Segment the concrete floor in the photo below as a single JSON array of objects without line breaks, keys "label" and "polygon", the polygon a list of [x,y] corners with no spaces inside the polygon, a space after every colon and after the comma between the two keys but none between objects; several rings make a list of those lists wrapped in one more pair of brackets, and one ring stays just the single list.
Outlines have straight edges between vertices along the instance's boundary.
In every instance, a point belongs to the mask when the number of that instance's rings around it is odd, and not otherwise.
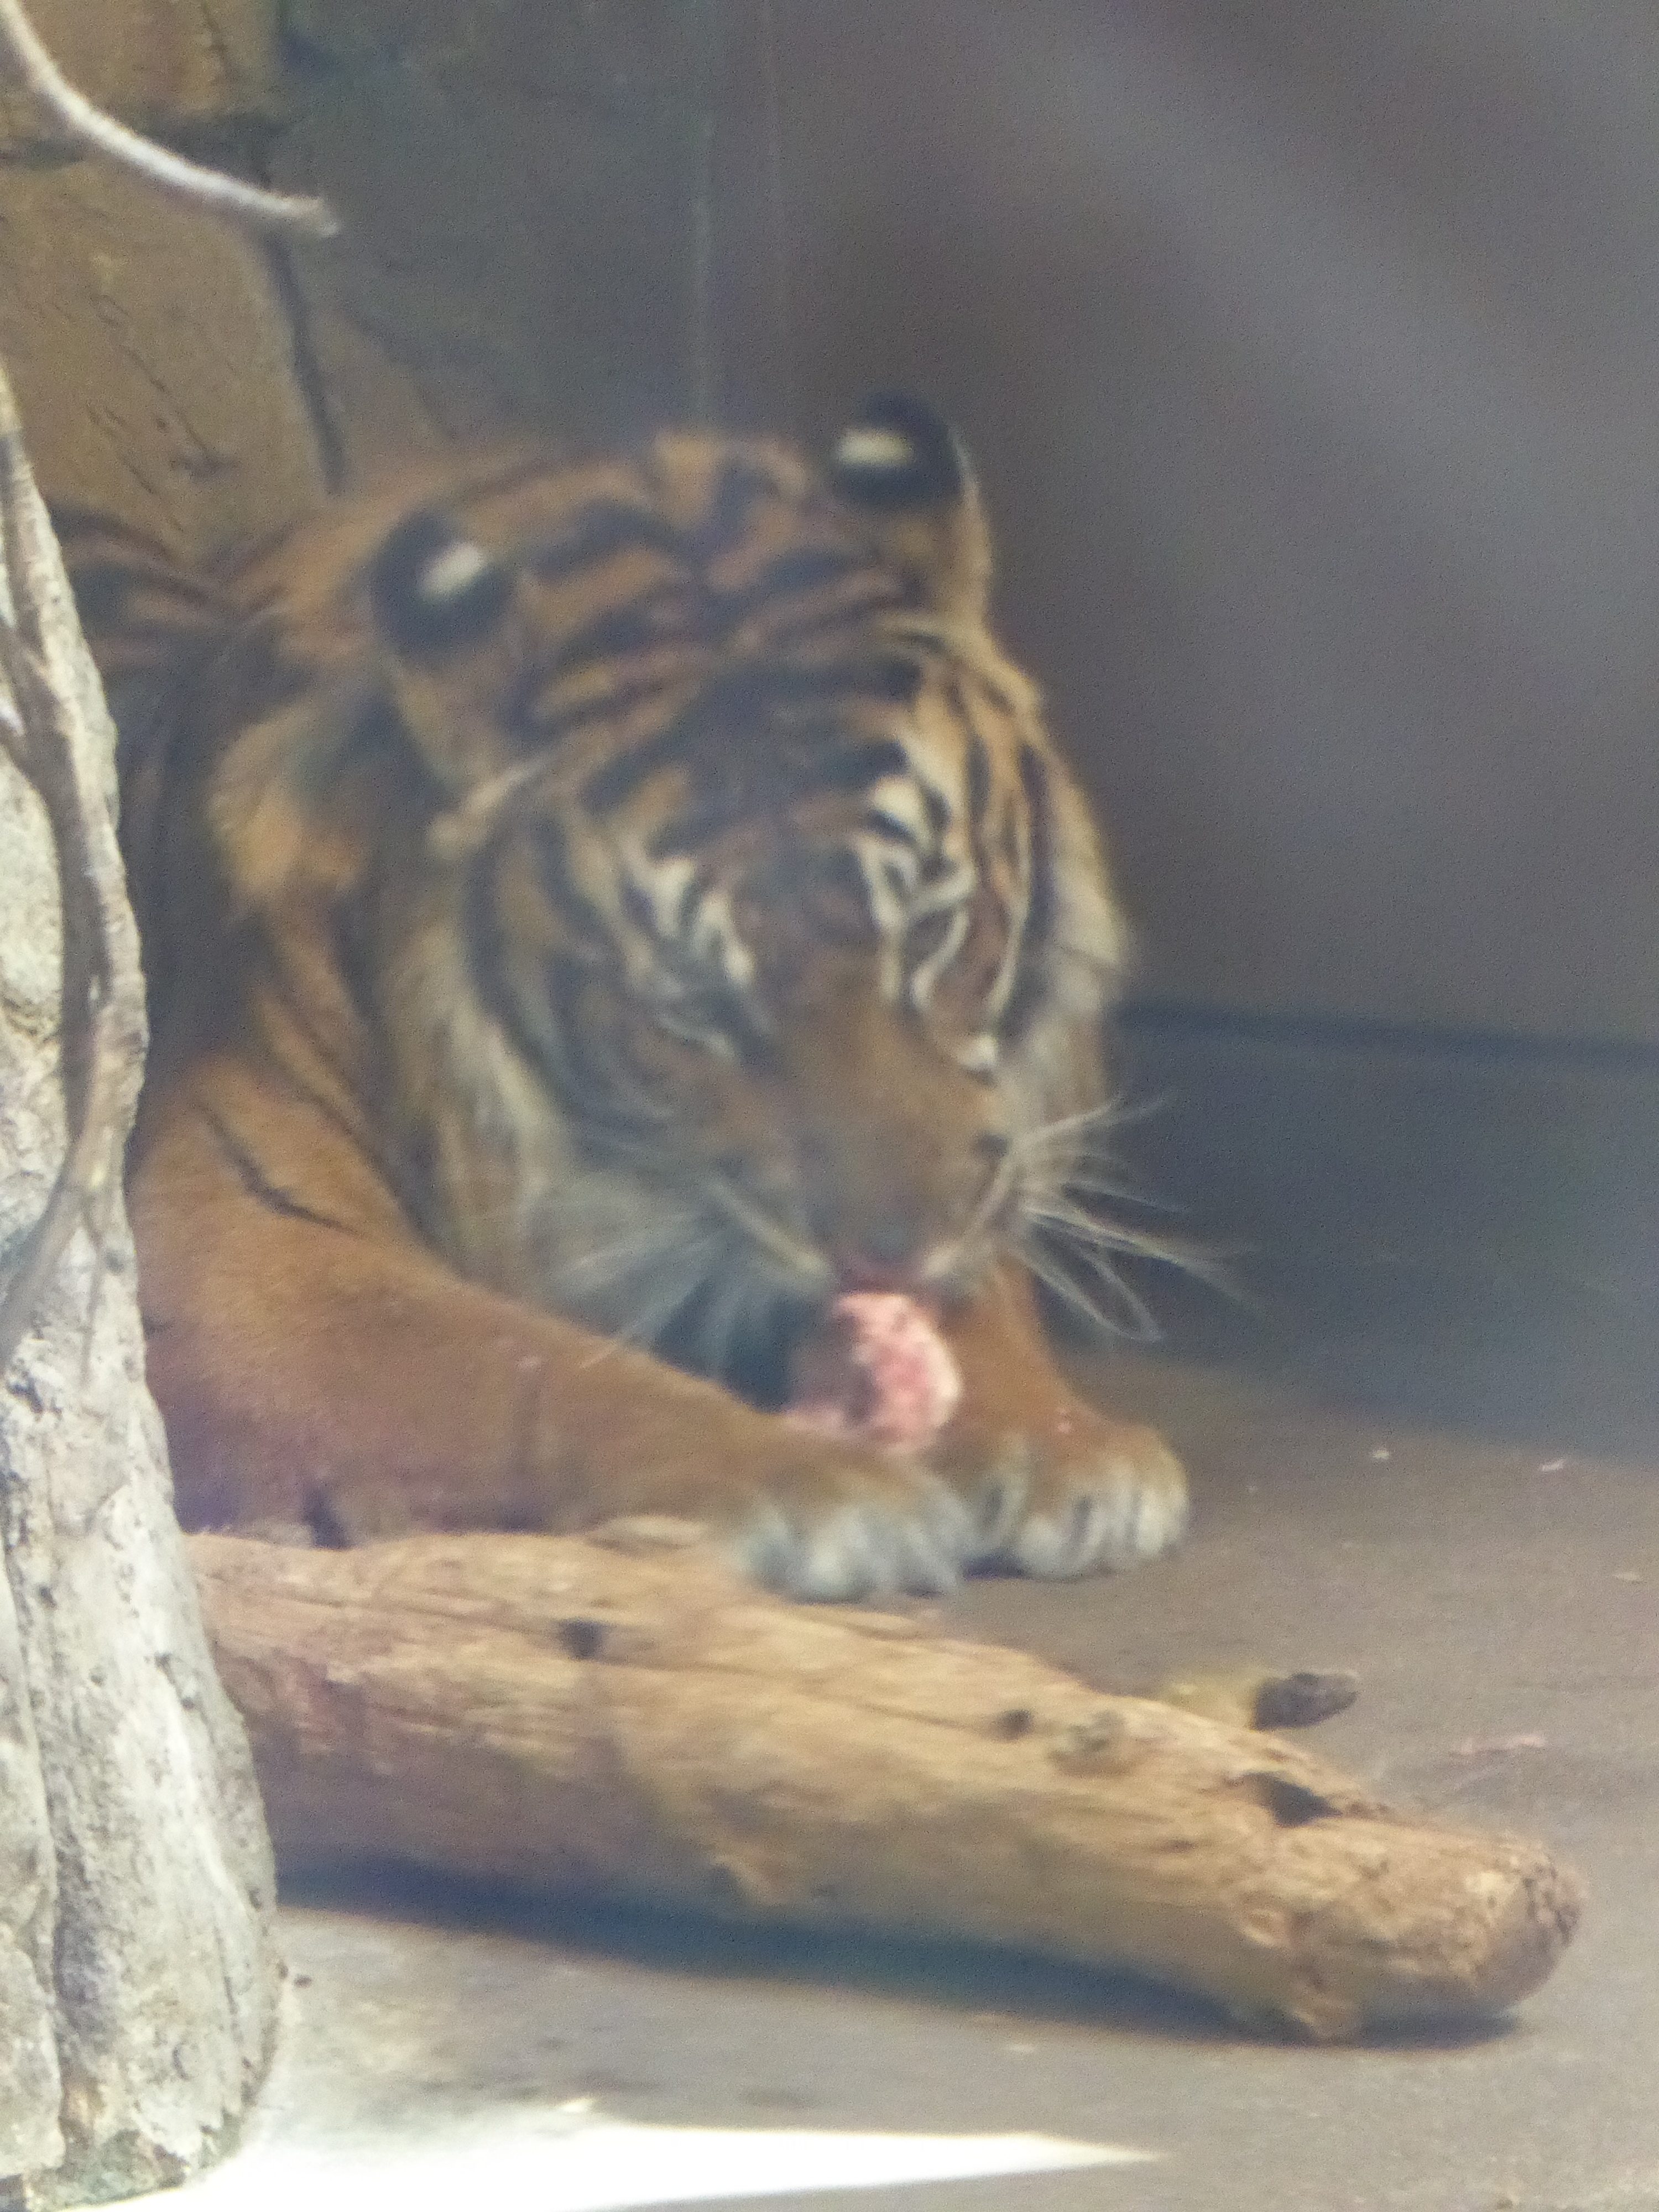
[{"label": "concrete floor", "polygon": [[[1547,1838],[1588,1879],[1591,1909],[1556,1977],[1503,2028],[1457,2044],[1323,2051],[1246,2041],[1193,2009],[1091,1978],[979,1957],[902,1956],[811,1939],[776,1942],[620,1918],[572,1920],[419,1890],[289,1901],[284,1929],[298,2014],[271,2118],[279,2136],[589,2096],[623,2119],[741,2127],[1018,2132],[1131,2145],[1159,2155],[1146,2166],[869,2190],[854,2200],[876,2212],[1134,2207],[1139,2212],[1423,2208],[1423,2212],[1626,2212],[1659,2206],[1659,1483],[1654,1468],[1477,1440],[1318,1407],[1297,1389],[1189,1364],[1124,1359],[1114,1366],[1115,1402],[1160,1420],[1188,1461],[1196,1489],[1195,1535],[1184,1554],[1122,1581],[1060,1587],[980,1581],[942,1610],[952,1626],[1030,1648],[1107,1687],[1140,1687],[1171,1671],[1249,1660],[1358,1669],[1360,1702],[1315,1737],[1318,1749],[1396,1799]],[[820,2191],[790,2198],[805,2207],[850,2201]]]}]

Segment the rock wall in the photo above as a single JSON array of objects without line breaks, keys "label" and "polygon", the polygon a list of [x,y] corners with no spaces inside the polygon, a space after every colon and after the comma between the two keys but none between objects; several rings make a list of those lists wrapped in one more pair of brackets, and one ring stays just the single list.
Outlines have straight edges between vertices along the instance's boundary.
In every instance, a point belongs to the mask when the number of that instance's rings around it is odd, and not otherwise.
[{"label": "rock wall", "polygon": [[[118,1192],[118,1154],[47,1282],[32,1326],[0,1373],[0,2206],[35,2209],[131,2194],[182,2179],[231,2143],[268,2064],[275,2031],[277,1968],[270,1936],[275,1883],[246,1737],[213,1670],[176,1522],[161,1422],[145,1385],[132,1247]],[[30,782],[0,744],[0,1283],[6,1283],[46,1204],[66,1146],[66,1098],[88,1089],[82,1054],[66,1039],[94,994],[121,1018],[123,1116],[104,1140],[118,1148],[137,1097],[143,996],[110,815],[113,740],[38,500],[28,493],[0,556],[0,619],[9,619],[21,570],[44,580],[43,654],[70,714],[62,752],[29,725]],[[87,901],[112,887],[112,952],[106,977],[92,957]],[[16,470],[15,429],[0,379],[0,469]],[[64,818],[84,825],[84,851],[59,882]]]}]

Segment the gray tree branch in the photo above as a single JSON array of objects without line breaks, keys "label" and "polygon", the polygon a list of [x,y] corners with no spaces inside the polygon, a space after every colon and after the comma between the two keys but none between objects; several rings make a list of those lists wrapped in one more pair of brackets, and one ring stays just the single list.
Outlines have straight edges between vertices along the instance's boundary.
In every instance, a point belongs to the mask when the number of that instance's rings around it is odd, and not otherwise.
[{"label": "gray tree branch", "polygon": [[66,80],[39,36],[20,0],[0,0],[0,46],[11,58],[30,93],[76,143],[112,160],[165,191],[181,196],[205,210],[255,228],[325,240],[341,228],[332,210],[321,198],[271,191],[194,163],[150,141],[106,113]]}]

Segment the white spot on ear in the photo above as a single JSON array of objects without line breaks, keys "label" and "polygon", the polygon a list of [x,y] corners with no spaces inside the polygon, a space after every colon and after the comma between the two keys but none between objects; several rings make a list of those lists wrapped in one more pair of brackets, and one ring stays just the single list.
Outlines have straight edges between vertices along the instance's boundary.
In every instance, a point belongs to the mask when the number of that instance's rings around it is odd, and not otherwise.
[{"label": "white spot on ear", "polygon": [[854,426],[842,434],[835,449],[834,462],[841,469],[860,471],[899,471],[910,466],[916,459],[914,441],[895,429],[874,426]]},{"label": "white spot on ear", "polygon": [[998,1039],[988,1033],[969,1039],[960,1048],[956,1055],[958,1065],[969,1073],[987,1076],[995,1072],[999,1059]]},{"label": "white spot on ear", "polygon": [[475,541],[459,538],[435,555],[425,566],[416,580],[416,589],[421,599],[431,604],[441,604],[462,595],[493,565],[488,554]]}]

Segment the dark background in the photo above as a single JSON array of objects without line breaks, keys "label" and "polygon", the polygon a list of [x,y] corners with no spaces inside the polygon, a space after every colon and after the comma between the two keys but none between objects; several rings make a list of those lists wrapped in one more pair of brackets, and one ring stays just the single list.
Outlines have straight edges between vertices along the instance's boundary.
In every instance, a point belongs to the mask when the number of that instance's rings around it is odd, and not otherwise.
[{"label": "dark background", "polygon": [[1121,1047],[1133,1091],[1164,1105],[1129,1138],[1140,1170],[1240,1261],[1255,1310],[1158,1293],[1176,1340],[1294,1361],[1341,1389],[1386,1387],[1444,1411],[1602,1433],[1647,1417],[1656,1291],[1652,1163],[1659,1134],[1659,19],[1647,5],[1576,0],[511,0],[493,8],[294,0],[283,50],[295,106],[274,147],[278,175],[325,186],[350,219],[344,253],[305,273],[331,466],[349,477],[396,436],[446,437],[527,420],[580,443],[676,414],[822,433],[862,389],[902,381],[951,410],[976,451],[1001,537],[1001,614],[1101,807],[1143,949]]}]

